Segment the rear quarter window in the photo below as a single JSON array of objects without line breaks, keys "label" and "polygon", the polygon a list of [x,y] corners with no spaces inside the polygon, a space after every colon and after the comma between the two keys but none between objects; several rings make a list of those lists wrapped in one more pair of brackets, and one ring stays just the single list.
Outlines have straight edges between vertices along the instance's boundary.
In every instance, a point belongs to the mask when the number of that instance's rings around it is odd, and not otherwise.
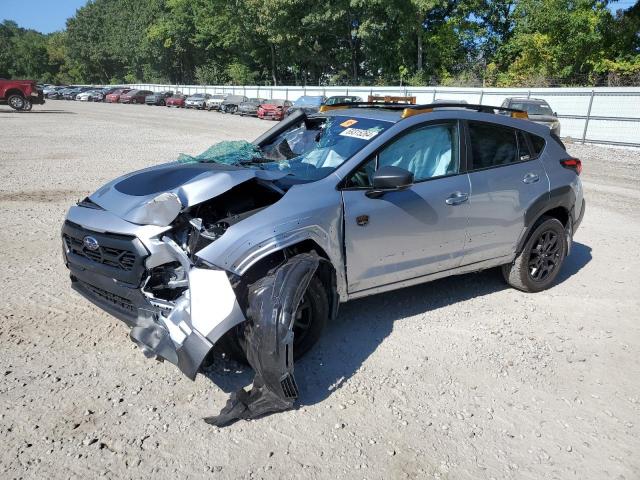
[{"label": "rear quarter window", "polygon": [[536,157],[540,156],[544,149],[546,142],[542,137],[533,134],[529,134],[530,139],[533,147],[534,153]]}]

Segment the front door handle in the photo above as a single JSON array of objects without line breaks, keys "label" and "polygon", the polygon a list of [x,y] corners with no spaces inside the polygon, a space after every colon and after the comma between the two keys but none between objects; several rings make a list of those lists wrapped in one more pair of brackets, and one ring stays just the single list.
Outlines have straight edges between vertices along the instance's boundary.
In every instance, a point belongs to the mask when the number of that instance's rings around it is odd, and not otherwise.
[{"label": "front door handle", "polygon": [[530,184],[535,183],[539,181],[539,177],[537,174],[533,173],[529,172],[531,173],[528,173],[524,176],[523,181],[526,184]]},{"label": "front door handle", "polygon": [[445,203],[449,205],[457,205],[466,202],[470,196],[466,193],[460,192],[453,192],[447,199],[446,197]]}]

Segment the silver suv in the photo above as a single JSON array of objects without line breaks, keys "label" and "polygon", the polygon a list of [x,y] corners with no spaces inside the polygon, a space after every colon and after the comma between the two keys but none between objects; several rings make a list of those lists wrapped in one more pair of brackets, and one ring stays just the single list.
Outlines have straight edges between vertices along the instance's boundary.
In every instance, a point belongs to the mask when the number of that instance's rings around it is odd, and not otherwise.
[{"label": "silver suv", "polygon": [[318,114],[294,113],[252,143],[240,146],[235,155],[220,156],[210,161],[164,164],[135,172],[112,181],[70,209],[62,230],[64,258],[75,290],[131,327],[130,337],[147,356],[169,360],[192,380],[216,343],[235,356],[245,357],[262,378],[260,385],[281,402],[274,409],[288,408],[297,395],[292,361],[311,348],[342,302],[441,278],[500,266],[507,282],[521,291],[536,292],[551,286],[571,248],[572,237],[585,211],[580,177],[581,161],[568,155],[561,141],[542,126],[527,120],[522,110],[503,115],[505,108],[474,105],[440,104],[417,106],[366,103],[324,106]]}]

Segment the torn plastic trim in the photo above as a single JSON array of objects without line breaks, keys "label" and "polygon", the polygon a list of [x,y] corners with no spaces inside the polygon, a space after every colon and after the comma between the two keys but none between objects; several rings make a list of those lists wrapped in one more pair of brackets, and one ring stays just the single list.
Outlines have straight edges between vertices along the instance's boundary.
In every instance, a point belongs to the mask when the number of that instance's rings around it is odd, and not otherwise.
[{"label": "torn plastic trim", "polygon": [[217,416],[205,418],[205,422],[221,427],[240,419],[256,418],[271,413],[283,411],[292,407],[299,394],[294,375],[293,346],[295,314],[314,275],[317,270],[321,259],[316,253],[304,253],[295,256],[266,276],[249,286],[249,304],[247,312],[248,320],[245,327],[243,347],[249,363],[256,373],[249,393],[244,388],[232,394],[225,406]]},{"label": "torn plastic trim", "polygon": [[162,240],[173,257],[187,271],[188,288],[173,304],[167,315],[158,315],[158,323],[137,326],[133,328],[130,335],[132,339],[148,357],[157,356],[176,364],[187,377],[194,379],[204,359],[213,346],[228,330],[246,320],[243,314],[226,272],[222,270],[211,268],[198,268],[192,263],[187,255],[171,238],[164,236]]}]

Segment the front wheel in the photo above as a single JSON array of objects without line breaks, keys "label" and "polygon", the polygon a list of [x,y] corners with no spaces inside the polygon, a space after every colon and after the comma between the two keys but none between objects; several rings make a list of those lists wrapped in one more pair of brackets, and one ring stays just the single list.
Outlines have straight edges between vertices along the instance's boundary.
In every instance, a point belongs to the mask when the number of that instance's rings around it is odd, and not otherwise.
[{"label": "front wheel", "polygon": [[561,268],[567,253],[567,238],[564,226],[559,220],[549,217],[543,217],[538,222],[522,251],[513,263],[502,266],[502,273],[507,283],[516,289],[527,292],[538,292],[549,288],[555,280]]},{"label": "front wheel", "polygon": [[[315,275],[311,280],[294,317],[293,330],[294,335],[293,346],[293,354],[294,360],[300,359],[318,342],[328,322],[330,309],[327,292],[319,278]],[[242,335],[243,324],[225,335],[218,343],[221,350],[229,357],[241,363],[247,363],[243,345],[244,339]]]}]

